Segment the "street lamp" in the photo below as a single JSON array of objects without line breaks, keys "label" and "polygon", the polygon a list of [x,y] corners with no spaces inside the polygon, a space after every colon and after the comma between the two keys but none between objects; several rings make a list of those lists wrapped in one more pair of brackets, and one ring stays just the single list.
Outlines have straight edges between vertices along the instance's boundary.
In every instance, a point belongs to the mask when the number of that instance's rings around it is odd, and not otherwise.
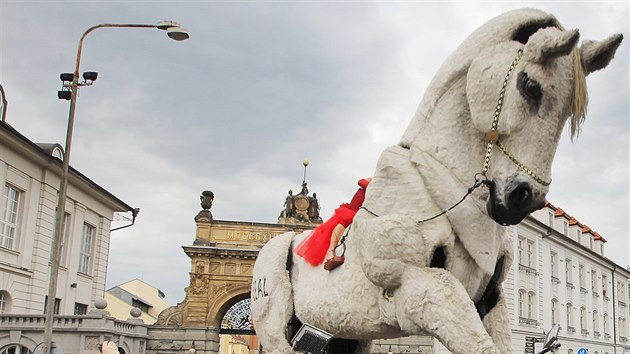
[{"label": "street lamp", "polygon": [[6,100],[6,96],[3,88],[2,85],[0,85],[1,105],[0,115],[2,123],[3,122],[5,122],[6,118],[6,112],[8,104],[8,101]]},{"label": "street lamp", "polygon": [[[57,206],[55,216],[55,227],[53,238],[52,258],[49,282],[48,295],[46,304],[44,342],[44,354],[51,354],[52,331],[52,327],[58,273],[59,269],[61,240],[63,219],[65,207],[72,135],[78,88],[88,83],[79,83],[79,72],[83,41],[88,34],[94,30],[100,28],[155,28],[166,31],[169,38],[179,41],[185,40],[189,38],[188,32],[176,22],[170,21],[161,21],[155,25],[145,24],[101,24],[91,27],[84,32],[79,41],[76,60],[75,70],[72,76],[72,80],[68,85],[67,89],[70,93],[70,105],[66,140],[65,145]],[[84,80],[91,82],[96,79],[96,73],[90,72],[84,74]],[[65,74],[61,74],[62,81],[70,78]],[[66,98],[59,95],[59,98]]]}]

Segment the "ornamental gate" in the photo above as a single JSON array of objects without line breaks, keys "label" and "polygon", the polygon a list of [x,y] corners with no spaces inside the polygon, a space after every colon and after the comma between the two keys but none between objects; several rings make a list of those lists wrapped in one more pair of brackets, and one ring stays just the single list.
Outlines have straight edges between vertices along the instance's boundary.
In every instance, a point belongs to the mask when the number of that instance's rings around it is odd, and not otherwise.
[{"label": "ornamental gate", "polygon": [[[308,196],[308,191],[304,182],[301,192],[294,196],[290,190],[285,202],[285,208],[280,214],[277,224],[234,221],[214,220],[210,209],[214,196],[212,192],[204,191],[201,197],[203,210],[195,217],[196,227],[195,239],[192,245],[183,247],[185,253],[191,260],[190,283],[185,289],[186,297],[179,305],[165,309],[158,317],[157,326],[173,326],[182,329],[203,328],[216,334],[217,338],[211,340],[214,344],[208,344],[208,335],[204,334],[204,353],[219,352],[219,335],[252,336],[254,340],[248,340],[249,351],[256,351],[258,347],[249,309],[253,267],[259,251],[266,242],[279,234],[290,231],[300,232],[313,228],[322,221],[319,217],[316,198]],[[194,344],[197,352],[201,352],[199,339]],[[223,343],[225,336],[221,336],[221,349],[231,343]],[[238,350],[232,350],[228,353],[238,354]],[[186,342],[192,342],[191,338],[187,338]]]}]

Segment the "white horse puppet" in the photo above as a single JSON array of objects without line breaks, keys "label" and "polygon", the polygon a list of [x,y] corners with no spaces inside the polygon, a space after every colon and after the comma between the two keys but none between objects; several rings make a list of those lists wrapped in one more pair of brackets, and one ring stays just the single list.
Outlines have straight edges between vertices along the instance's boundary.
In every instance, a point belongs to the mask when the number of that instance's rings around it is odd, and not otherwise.
[{"label": "white horse puppet", "polygon": [[305,263],[292,249],[310,234],[285,233],[270,240],[260,252],[254,268],[251,298],[252,318],[261,343],[269,353],[293,353],[287,338],[288,322],[296,319],[329,332],[341,341],[330,347],[328,352],[370,353],[372,340],[422,334],[434,336],[453,353],[511,353],[510,325],[501,284],[512,261],[511,242],[506,226],[518,224],[525,216],[543,206],[550,181],[551,164],[565,123],[571,117],[571,131],[577,133],[586,108],[585,76],[608,65],[623,37],[619,33],[601,41],[584,41],[578,46],[579,31],[563,29],[552,15],[531,8],[508,12],[491,20],[470,35],[445,62],[431,83],[400,143],[385,150],[379,159],[362,208],[356,215],[346,238],[345,264],[331,272]]}]

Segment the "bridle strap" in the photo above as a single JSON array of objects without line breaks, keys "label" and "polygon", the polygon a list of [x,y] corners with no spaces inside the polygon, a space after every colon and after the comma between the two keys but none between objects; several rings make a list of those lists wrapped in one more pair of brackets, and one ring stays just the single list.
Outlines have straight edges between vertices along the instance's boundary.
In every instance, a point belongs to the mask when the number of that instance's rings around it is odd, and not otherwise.
[{"label": "bridle strap", "polygon": [[520,169],[526,173],[538,183],[544,186],[549,186],[552,181],[546,181],[539,177],[534,171],[523,164],[510,153],[499,141],[500,136],[497,129],[499,119],[508,82],[508,81],[521,58],[523,50],[519,49],[513,61],[510,66],[502,85],[494,115],[491,129],[485,134],[485,138],[487,145],[484,159],[483,168],[480,174],[485,177],[488,170],[493,147],[495,145]]}]

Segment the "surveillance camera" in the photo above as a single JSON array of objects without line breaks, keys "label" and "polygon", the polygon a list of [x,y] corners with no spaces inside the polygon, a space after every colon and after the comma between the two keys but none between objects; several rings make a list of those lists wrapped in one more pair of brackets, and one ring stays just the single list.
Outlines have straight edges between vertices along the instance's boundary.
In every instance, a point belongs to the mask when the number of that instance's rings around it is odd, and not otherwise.
[{"label": "surveillance camera", "polygon": [[83,75],[84,80],[89,81],[94,81],[97,79],[98,73],[96,72],[84,72]]},{"label": "surveillance camera", "polygon": [[62,91],[58,91],[58,98],[61,99],[70,100],[71,98],[71,91],[61,90]]},{"label": "surveillance camera", "polygon": [[68,82],[74,81],[73,80],[74,75],[71,73],[61,73],[60,76],[61,81]]}]

